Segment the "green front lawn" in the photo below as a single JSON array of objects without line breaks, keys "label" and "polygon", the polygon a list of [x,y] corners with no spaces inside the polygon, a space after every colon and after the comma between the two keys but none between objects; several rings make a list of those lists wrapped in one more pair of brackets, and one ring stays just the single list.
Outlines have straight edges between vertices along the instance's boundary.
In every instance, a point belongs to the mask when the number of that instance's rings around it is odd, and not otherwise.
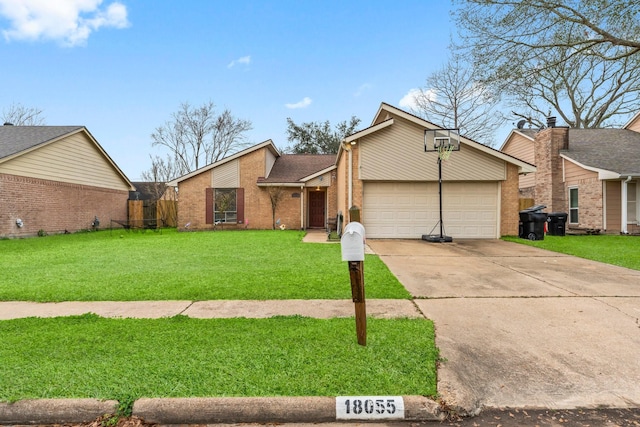
[{"label": "green front lawn", "polygon": [[[303,231],[270,231],[179,232],[164,229],[161,233],[130,233],[115,230],[14,240],[0,240],[0,300],[18,300],[43,302],[78,301],[193,300],[234,299],[351,299],[350,281],[347,263],[341,261],[341,249],[339,244],[302,243]],[[410,298],[409,294],[377,256],[367,254],[365,262],[365,282],[367,298]]]},{"label": "green front lawn", "polygon": [[608,235],[580,235],[552,236],[546,235],[544,240],[532,241],[511,236],[502,238],[505,240],[549,250],[576,256],[583,258],[637,270],[640,270],[640,237],[636,236]]},{"label": "green front lawn", "polygon": [[32,318],[0,321],[0,401],[49,398],[82,398],[115,399],[125,403],[143,397],[287,396],[386,395],[436,395],[436,353],[432,322],[424,319],[368,319],[367,347],[357,345],[354,318],[341,318],[325,320],[302,317],[275,317],[267,319],[193,319],[182,316],[160,319],[107,319],[89,315],[44,319]]}]

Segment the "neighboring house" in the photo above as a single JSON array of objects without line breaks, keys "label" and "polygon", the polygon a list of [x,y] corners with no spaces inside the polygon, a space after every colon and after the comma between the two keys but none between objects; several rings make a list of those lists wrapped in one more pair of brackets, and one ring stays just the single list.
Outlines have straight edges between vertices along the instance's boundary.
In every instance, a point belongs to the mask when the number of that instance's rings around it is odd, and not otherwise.
[{"label": "neighboring house", "polygon": [[293,229],[325,228],[329,217],[336,216],[335,173],[335,155],[282,155],[270,139],[174,180],[167,184],[178,187],[178,229],[204,230],[218,227],[270,229],[276,226]]},{"label": "neighboring house", "polygon": [[639,221],[640,217],[640,114],[638,114],[621,129],[573,129],[566,127],[555,127],[555,118],[549,118],[547,128],[537,131],[519,129],[512,131],[502,146],[501,151],[535,164],[538,172],[520,177],[520,197],[532,199],[536,205],[547,205],[547,212],[563,212],[568,214],[568,229],[582,229],[599,230],[609,233],[640,233]]},{"label": "neighboring house", "polygon": [[126,219],[128,192],[134,189],[132,184],[84,126],[15,126],[6,124],[0,127],[0,237],[19,237],[47,233],[71,232],[96,227],[110,227],[110,219]]},{"label": "neighboring house", "polygon": [[[361,221],[365,227],[366,237],[377,238],[420,238],[424,234],[429,234],[439,221],[439,199],[437,153],[424,151],[425,129],[439,129],[436,125],[382,102],[369,128],[360,131],[346,138],[337,155],[337,210],[345,212],[353,205],[361,207]],[[456,238],[498,238],[502,235],[518,235],[518,175],[536,171],[533,165],[462,136],[460,151],[453,152],[448,160],[443,162],[443,223],[447,235]]]}]

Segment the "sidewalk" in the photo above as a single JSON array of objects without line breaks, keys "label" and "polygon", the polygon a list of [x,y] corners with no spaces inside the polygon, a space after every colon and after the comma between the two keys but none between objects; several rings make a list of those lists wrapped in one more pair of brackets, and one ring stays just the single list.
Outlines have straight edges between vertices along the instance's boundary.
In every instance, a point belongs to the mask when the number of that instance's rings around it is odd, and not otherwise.
[{"label": "sidewalk", "polygon": [[[354,303],[350,300],[285,300],[269,301],[247,300],[217,300],[213,301],[109,301],[42,303],[16,301],[0,302],[0,321],[28,317],[51,317],[77,315],[93,313],[103,317],[124,318],[159,318],[180,315],[204,319],[237,317],[266,318],[278,315],[298,315],[317,318],[354,317]],[[336,397],[293,397],[239,398],[143,398],[134,402],[132,415],[153,423],[165,424],[297,423],[312,423],[335,422],[340,419],[337,413],[338,401]],[[20,401],[9,404],[0,402],[0,425],[61,424],[90,422],[107,413],[117,413],[118,401],[100,401],[92,399],[42,399]],[[367,303],[367,316],[384,318],[403,317],[417,318],[423,316],[413,301],[392,299],[369,299]],[[422,396],[401,396],[404,407],[403,418],[395,421],[440,421],[445,416],[438,403]],[[329,243],[325,232],[309,232],[303,241],[314,243]],[[370,421],[385,421],[372,415],[369,419],[363,418],[368,425]]]}]

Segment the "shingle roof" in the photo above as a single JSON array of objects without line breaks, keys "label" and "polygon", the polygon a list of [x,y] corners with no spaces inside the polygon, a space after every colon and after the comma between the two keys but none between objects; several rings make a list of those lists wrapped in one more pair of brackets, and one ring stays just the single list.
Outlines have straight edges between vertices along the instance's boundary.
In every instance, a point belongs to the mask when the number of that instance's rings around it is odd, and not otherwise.
[{"label": "shingle roof", "polygon": [[166,183],[158,182],[132,182],[133,186],[135,187],[135,191],[132,191],[131,194],[133,200],[153,200],[159,198],[163,194],[167,187]]},{"label": "shingle roof", "polygon": [[569,129],[569,149],[560,152],[583,165],[614,172],[623,175],[640,175],[640,133],[623,129]]},{"label": "shingle roof", "polygon": [[37,146],[82,128],[84,126],[19,126],[5,125],[0,127],[0,159],[13,155]]},{"label": "shingle roof", "polygon": [[326,155],[302,154],[286,154],[277,158],[268,177],[259,181],[266,183],[297,183],[302,179],[313,174],[321,171],[334,165],[336,156],[332,154]]}]

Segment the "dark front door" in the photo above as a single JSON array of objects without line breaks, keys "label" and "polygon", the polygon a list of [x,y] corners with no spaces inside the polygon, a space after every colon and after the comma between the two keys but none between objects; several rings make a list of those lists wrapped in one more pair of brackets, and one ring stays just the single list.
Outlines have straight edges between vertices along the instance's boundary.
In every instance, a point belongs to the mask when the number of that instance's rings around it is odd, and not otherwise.
[{"label": "dark front door", "polygon": [[309,195],[309,228],[324,228],[325,224],[325,192],[321,191],[312,191],[308,193]]}]

